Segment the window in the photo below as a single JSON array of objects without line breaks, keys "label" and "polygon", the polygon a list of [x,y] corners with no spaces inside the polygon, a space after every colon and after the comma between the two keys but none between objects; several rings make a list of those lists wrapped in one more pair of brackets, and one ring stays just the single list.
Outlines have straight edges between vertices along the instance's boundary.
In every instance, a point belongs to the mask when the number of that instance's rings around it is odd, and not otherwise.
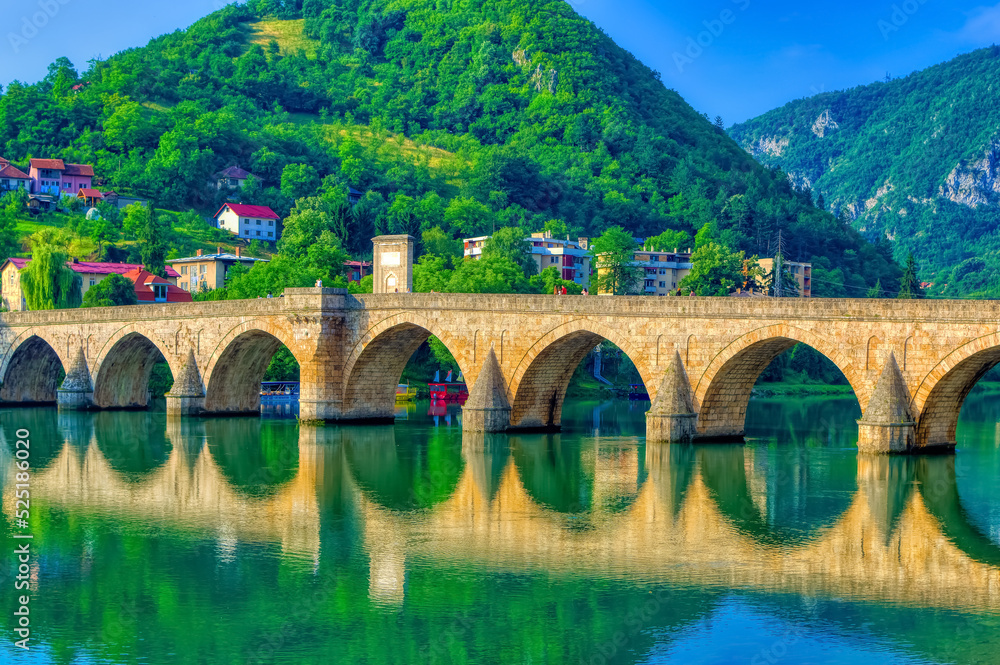
[{"label": "window", "polygon": [[273,226],[274,224],[274,220],[268,220],[268,226]]},{"label": "window", "polygon": [[166,302],[167,298],[167,285],[163,284],[153,284],[154,296],[156,302]]},{"label": "window", "polygon": [[268,232],[268,237],[273,237],[273,232],[269,231]]},{"label": "window", "polygon": [[245,224],[249,224],[249,219],[244,219],[241,221]]},{"label": "window", "polygon": [[207,266],[205,265],[201,265],[200,268],[200,274],[202,274],[202,275],[206,274],[207,268]]},{"label": "window", "polygon": [[260,226],[262,222],[262,220],[258,219],[256,221],[255,219],[257,227],[258,226]]},{"label": "window", "polygon": [[96,279],[92,277],[91,277],[89,281],[89,286],[93,287],[94,286],[96,285]]},{"label": "window", "polygon": [[187,290],[188,284],[187,286],[187,282],[180,282],[179,287],[184,290]]},{"label": "window", "polygon": [[256,236],[260,237],[261,235],[261,231],[259,230],[256,231]]},{"label": "window", "polygon": [[187,275],[188,273],[188,267],[186,266],[182,266],[181,269],[181,275]]},{"label": "window", "polygon": [[552,256],[554,257],[550,257],[550,263],[556,263],[558,259],[556,258],[558,257]]},{"label": "window", "polygon": [[662,268],[661,268],[659,272],[660,275],[665,275],[666,273],[666,269]]},{"label": "window", "polygon": [[661,288],[665,288],[666,286],[666,282],[664,281],[660,281],[659,283],[659,287]]}]

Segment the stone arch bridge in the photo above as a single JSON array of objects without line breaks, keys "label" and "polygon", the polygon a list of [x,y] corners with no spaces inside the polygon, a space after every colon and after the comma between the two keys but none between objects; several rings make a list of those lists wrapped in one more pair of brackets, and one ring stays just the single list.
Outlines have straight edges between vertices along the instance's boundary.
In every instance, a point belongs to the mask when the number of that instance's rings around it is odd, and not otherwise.
[{"label": "stone arch bridge", "polygon": [[64,408],[141,408],[148,404],[147,383],[154,364],[166,360],[175,378],[167,410],[180,415],[257,413],[259,406],[259,383],[273,354],[284,344],[301,364],[300,418],[311,421],[389,420],[393,415],[395,387],[411,354],[433,334],[453,353],[472,389],[462,422],[471,431],[558,428],[566,387],[578,363],[602,340],[612,341],[634,362],[654,403],[646,418],[648,441],[727,440],[742,437],[748,401],[756,379],[774,358],[801,341],[836,363],[852,387],[864,414],[859,424],[859,449],[868,452],[908,452],[952,449],[962,402],[976,382],[1000,360],[1000,303],[955,301],[597,297],[434,294],[390,294],[351,296],[337,289],[287,289],[285,298],[0,314],[0,401],[26,404],[58,402]]}]

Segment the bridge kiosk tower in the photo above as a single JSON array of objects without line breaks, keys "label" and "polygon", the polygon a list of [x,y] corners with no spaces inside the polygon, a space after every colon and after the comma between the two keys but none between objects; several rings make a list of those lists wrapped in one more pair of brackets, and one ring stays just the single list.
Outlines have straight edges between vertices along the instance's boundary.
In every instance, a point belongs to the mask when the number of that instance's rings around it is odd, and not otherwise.
[{"label": "bridge kiosk tower", "polygon": [[412,293],[413,285],[413,273],[415,238],[409,235],[387,235],[373,238],[373,293],[377,294],[392,293]]}]

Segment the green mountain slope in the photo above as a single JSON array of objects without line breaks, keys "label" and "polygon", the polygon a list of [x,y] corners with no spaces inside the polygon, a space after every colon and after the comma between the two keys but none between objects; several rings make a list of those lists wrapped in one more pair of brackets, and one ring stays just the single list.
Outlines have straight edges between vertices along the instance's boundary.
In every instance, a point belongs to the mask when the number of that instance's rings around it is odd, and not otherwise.
[{"label": "green mountain slope", "polygon": [[730,129],[730,135],[763,163],[787,171],[798,187],[810,186],[832,211],[845,215],[870,239],[892,239],[897,259],[915,253],[924,278],[934,282],[933,294],[1000,296],[1000,58],[1000,46],[972,52],[904,78],[799,100]]},{"label": "green mountain slope", "polygon": [[35,85],[12,84],[0,99],[0,154],[16,162],[44,154],[93,163],[109,187],[135,191],[171,205],[210,208],[220,197],[207,183],[218,169],[237,163],[264,180],[245,197],[287,213],[299,198],[351,186],[367,192],[359,213],[329,225],[350,251],[364,253],[373,232],[419,232],[436,226],[457,237],[482,234],[505,224],[539,230],[548,220],[561,219],[572,233],[592,236],[615,224],[646,237],[672,228],[692,235],[708,222],[716,222],[722,239],[735,248],[764,256],[782,230],[792,259],[813,260],[816,295],[860,295],[875,282],[893,283],[900,273],[884,247],[875,247],[790,187],[784,175],[761,167],[725,134],[660,82],[659,77],[560,0],[443,3],[426,0],[254,1],[232,5],[180,31],[154,39],[146,46],[121,53],[79,75],[66,61],[54,63],[47,78]]}]

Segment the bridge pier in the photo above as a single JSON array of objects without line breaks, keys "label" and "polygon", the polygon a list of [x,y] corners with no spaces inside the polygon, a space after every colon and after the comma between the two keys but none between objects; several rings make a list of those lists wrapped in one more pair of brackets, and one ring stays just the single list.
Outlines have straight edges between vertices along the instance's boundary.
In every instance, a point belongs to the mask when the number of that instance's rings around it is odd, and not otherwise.
[{"label": "bridge pier", "polygon": [[169,393],[165,396],[167,413],[168,417],[201,415],[204,411],[205,403],[205,392],[193,350],[190,350],[187,358]]},{"label": "bridge pier", "polygon": [[697,415],[694,410],[690,385],[678,351],[674,357],[658,390],[656,399],[646,415],[646,443],[689,443],[694,439],[696,432]]},{"label": "bridge pier", "polygon": [[909,411],[909,399],[904,380],[894,355],[891,353],[862,418],[858,421],[859,431],[858,450],[863,453],[883,454],[913,452],[916,430],[915,422]]},{"label": "bridge pier", "polygon": [[511,406],[507,397],[501,369],[493,349],[491,348],[476,381],[462,410],[463,431],[468,432],[493,433],[506,432],[511,426]]},{"label": "bridge pier", "polygon": [[72,410],[85,410],[93,407],[94,401],[94,390],[83,349],[80,347],[64,380],[57,392],[57,404],[59,409]]}]

